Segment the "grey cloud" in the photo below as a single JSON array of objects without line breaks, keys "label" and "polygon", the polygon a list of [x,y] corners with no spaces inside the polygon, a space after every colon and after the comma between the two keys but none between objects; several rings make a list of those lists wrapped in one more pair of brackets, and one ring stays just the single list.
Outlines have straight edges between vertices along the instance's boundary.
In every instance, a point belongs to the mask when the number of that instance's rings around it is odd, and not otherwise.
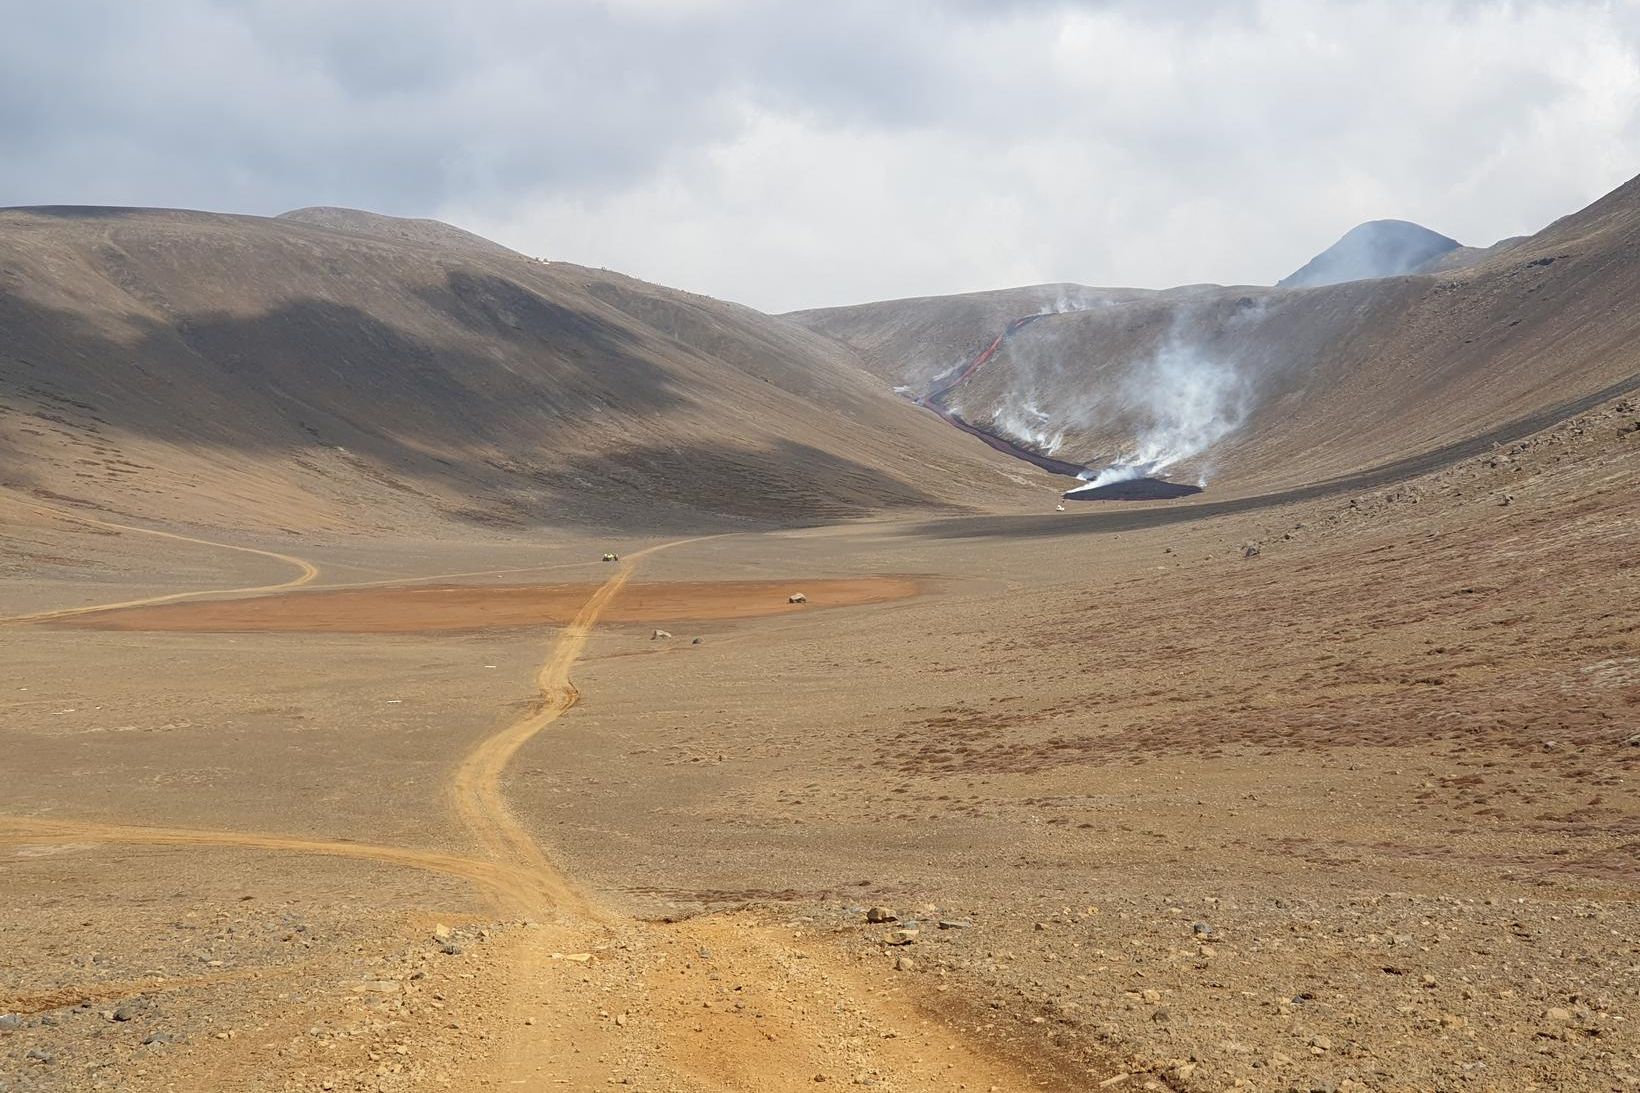
[{"label": "grey cloud", "polygon": [[18,6],[0,42],[0,203],[160,204],[267,213],[309,204],[347,204],[407,215],[444,215],[528,251],[605,265],[774,308],[979,287],[1020,279],[1152,284],[1197,280],[1275,280],[1360,220],[1401,216],[1474,244],[1535,227],[1627,177],[1640,161],[1640,24],[1631,5],[1557,0],[1192,0],[1164,5],[1134,0],[907,0],[902,4],[737,0],[471,3],[289,0],[92,0]]}]

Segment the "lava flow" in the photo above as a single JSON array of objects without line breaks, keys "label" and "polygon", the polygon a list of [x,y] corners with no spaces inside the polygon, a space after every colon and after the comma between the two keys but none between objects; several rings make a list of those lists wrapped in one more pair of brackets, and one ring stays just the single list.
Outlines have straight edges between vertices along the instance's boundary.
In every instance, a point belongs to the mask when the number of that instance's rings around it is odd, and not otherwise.
[{"label": "lava flow", "polygon": [[1039,313],[1012,320],[995,339],[945,383],[937,382],[935,388],[914,400],[929,409],[954,426],[981,440],[994,449],[1025,461],[1051,473],[1078,478],[1089,472],[1092,468],[1055,458],[997,435],[966,420],[944,403],[945,397],[964,382],[993,357],[1008,337],[1046,313]]}]

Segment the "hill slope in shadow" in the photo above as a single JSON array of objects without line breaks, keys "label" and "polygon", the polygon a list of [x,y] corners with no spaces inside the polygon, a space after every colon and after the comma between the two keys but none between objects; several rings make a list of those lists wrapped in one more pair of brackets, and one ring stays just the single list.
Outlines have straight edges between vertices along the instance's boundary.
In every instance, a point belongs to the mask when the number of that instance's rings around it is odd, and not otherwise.
[{"label": "hill slope in shadow", "polygon": [[0,486],[86,502],[134,517],[226,527],[386,531],[458,521],[499,526],[701,527],[813,523],[889,512],[1015,505],[1040,498],[1017,463],[974,444],[893,395],[840,344],[746,308],[578,266],[533,260],[446,225],[340,210],[301,210],[280,219],[138,209],[42,208],[0,210]]}]

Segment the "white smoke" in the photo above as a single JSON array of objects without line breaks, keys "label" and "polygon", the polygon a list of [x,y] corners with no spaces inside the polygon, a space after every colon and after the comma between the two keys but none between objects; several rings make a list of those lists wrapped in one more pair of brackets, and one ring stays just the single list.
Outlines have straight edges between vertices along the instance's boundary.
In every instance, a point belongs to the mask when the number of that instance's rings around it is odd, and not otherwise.
[{"label": "white smoke", "polygon": [[1125,385],[1125,405],[1148,423],[1141,426],[1131,450],[1122,454],[1090,479],[1088,489],[1137,478],[1154,476],[1181,462],[1198,456],[1240,425],[1248,409],[1248,383],[1231,363],[1207,356],[1196,347],[1174,338],[1162,347],[1152,359],[1131,372]]},{"label": "white smoke", "polygon": [[1097,291],[1083,286],[1068,284],[1057,285],[1055,298],[1050,302],[1044,302],[1035,314],[1042,315],[1055,315],[1083,311],[1099,305],[1109,303],[1108,299]]},{"label": "white smoke", "polygon": [[1064,444],[1064,429],[1051,429],[1050,415],[1040,409],[1032,399],[1017,403],[1011,402],[1003,406],[995,416],[992,423],[993,427],[1013,439],[1027,443],[1036,450],[1051,455]]}]

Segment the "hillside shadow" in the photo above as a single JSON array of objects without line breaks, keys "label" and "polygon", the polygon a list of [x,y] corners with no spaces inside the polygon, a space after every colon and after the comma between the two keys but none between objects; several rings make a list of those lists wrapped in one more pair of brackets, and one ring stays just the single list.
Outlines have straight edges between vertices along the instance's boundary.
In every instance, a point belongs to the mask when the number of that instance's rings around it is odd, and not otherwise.
[{"label": "hillside shadow", "polygon": [[[918,488],[870,466],[784,439],[765,446],[651,443],[645,426],[694,403],[668,368],[647,356],[643,338],[601,316],[544,299],[504,278],[454,273],[443,287],[415,294],[436,318],[407,313],[402,327],[330,298],[298,299],[254,315],[211,313],[179,316],[170,322],[129,315],[104,330],[75,312],[47,308],[0,291],[0,402],[70,443],[58,464],[94,491],[125,490],[141,481],[117,454],[128,434],[189,448],[250,454],[321,488],[357,492],[362,479],[474,524],[514,527],[578,524],[609,527],[815,524],[891,509],[951,510]],[[24,486],[18,438],[9,429],[0,439],[14,485]],[[454,324],[451,337],[434,339],[425,332]]]},{"label": "hillside shadow", "polygon": [[625,446],[601,455],[578,455],[566,459],[562,467],[532,472],[504,493],[485,498],[485,503],[455,512],[456,517],[478,525],[520,527],[553,522],[542,518],[550,512],[573,523],[620,529],[699,531],[739,528],[815,526],[890,511],[959,511],[917,488],[867,465],[800,443],[781,439],[766,446],[696,444]]}]

